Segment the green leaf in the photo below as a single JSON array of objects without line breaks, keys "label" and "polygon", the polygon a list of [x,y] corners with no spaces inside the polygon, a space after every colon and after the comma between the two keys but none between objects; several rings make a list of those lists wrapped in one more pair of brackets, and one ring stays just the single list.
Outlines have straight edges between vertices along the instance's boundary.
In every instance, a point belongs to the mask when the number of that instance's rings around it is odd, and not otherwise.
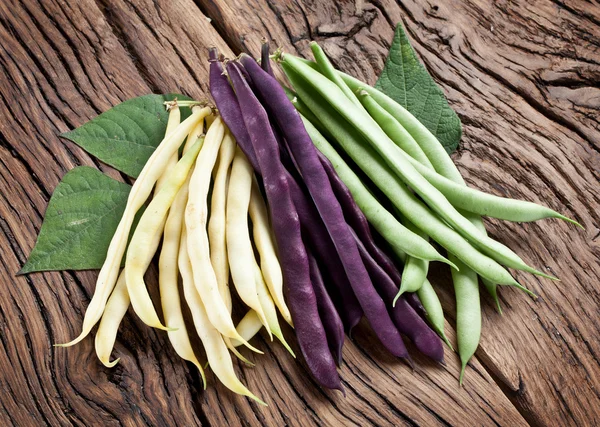
[{"label": "green leaf", "polygon": [[438,139],[449,154],[457,149],[462,133],[462,128],[460,120],[456,114],[450,107],[442,91],[419,60],[406,35],[401,23],[399,23],[383,70],[375,86],[407,109],[425,125]]},{"label": "green leaf", "polygon": [[[168,114],[163,103],[177,98],[181,100],[190,100],[190,98],[182,95],[174,94],[167,95],[146,95],[131,99],[119,104],[76,129],[62,134],[61,136],[74,142],[99,159],[131,177],[137,177],[151,154],[164,137],[168,118]],[[191,113],[189,108],[181,108],[182,121]]]},{"label": "green leaf", "polygon": [[18,274],[30,273],[36,271],[71,270],[96,269],[101,267],[105,259],[108,247],[124,211],[131,186],[117,181],[90,167],[82,166],[73,169],[64,176],[51,197],[36,244],[26,263]]}]

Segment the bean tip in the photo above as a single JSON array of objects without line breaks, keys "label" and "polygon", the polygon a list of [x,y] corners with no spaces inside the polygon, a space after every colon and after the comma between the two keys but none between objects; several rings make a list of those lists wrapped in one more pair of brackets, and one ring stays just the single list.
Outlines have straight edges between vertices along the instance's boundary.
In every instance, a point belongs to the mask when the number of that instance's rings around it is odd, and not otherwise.
[{"label": "bean tip", "polygon": [[118,358],[111,362],[106,359],[106,360],[101,359],[102,364],[108,368],[112,368],[118,364],[120,360],[120,358]]}]

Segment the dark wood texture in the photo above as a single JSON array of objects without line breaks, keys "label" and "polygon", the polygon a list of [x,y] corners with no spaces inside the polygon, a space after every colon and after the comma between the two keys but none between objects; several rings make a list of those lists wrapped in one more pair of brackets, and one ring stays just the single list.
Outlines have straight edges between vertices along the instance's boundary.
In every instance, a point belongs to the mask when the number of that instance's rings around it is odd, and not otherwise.
[{"label": "dark wood texture", "polygon": [[[598,114],[600,103],[600,5],[590,0],[502,1],[467,0],[394,2],[390,0],[313,2],[174,0],[7,0],[0,3],[0,282],[0,424],[5,425],[368,425],[598,425],[600,421],[600,262],[600,136]],[[415,371],[386,354],[366,325],[361,325],[346,346],[341,373],[348,397],[318,389],[303,366],[292,359],[280,345],[257,339],[264,356],[249,355],[257,367],[238,367],[241,379],[270,405],[266,409],[230,393],[209,373],[209,389],[202,391],[199,375],[174,354],[164,334],[144,327],[131,312],[125,317],[115,351],[122,359],[117,368],[105,369],[96,359],[91,338],[68,350],[51,346],[76,336],[95,283],[96,272],[63,272],[14,277],[34,244],[49,197],[62,176],[75,165],[90,164],[119,179],[119,174],[87,155],[74,144],[58,139],[57,133],[76,127],[122,100],[145,93],[178,91],[202,100],[208,96],[206,48],[215,45],[227,56],[247,51],[257,56],[261,39],[266,36],[289,52],[309,55],[308,41],[317,39],[338,67],[372,84],[381,69],[397,22],[403,22],[419,55],[460,116],[464,126],[462,146],[454,158],[470,185],[493,193],[540,202],[578,219],[587,229],[583,231],[552,219],[529,225],[488,221],[491,234],[523,256],[526,261],[562,278],[560,283],[517,273],[516,278],[541,296],[535,301],[512,289],[501,289],[504,316],[498,315],[485,297],[482,345],[468,370],[465,385],[457,387],[458,358],[447,350],[445,367],[417,358]],[[451,340],[454,306],[447,270],[435,268],[432,280],[442,289]]]}]

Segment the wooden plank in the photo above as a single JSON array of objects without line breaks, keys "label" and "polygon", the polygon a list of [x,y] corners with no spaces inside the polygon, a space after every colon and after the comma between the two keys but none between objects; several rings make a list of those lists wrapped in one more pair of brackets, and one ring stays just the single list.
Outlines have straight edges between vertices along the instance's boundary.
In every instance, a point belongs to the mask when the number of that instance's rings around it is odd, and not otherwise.
[{"label": "wooden plank", "polygon": [[[321,420],[330,424],[352,421],[357,424],[372,422],[381,417],[381,423],[395,425],[400,417],[406,423],[436,424],[445,421],[457,423],[467,414],[485,424],[496,422],[518,425],[524,422],[485,371],[478,364],[480,373],[473,381],[474,387],[466,391],[456,388],[457,365],[455,356],[451,355],[453,362],[448,369],[435,368],[427,364],[432,370],[419,369],[416,375],[400,376],[399,371],[408,369],[385,354],[372,335],[366,331],[356,345],[348,344],[347,368],[343,373],[348,396],[345,400],[339,395],[320,391],[305,370],[293,360],[277,345],[267,358],[255,359],[260,367],[240,370],[242,377],[271,404],[268,409],[260,408],[218,386],[211,387],[201,398],[202,416],[210,423],[219,424],[236,419],[258,424],[279,424],[283,420],[291,424],[315,423]],[[156,90],[168,91],[177,89],[198,97],[203,97],[197,82],[206,80],[207,63],[198,57],[198,50],[207,40],[219,44],[218,36],[201,16],[188,13],[194,6],[187,2],[157,2],[151,3],[139,2],[133,3],[103,3],[102,8],[112,29],[143,71],[145,81]],[[452,409],[441,412],[438,405],[440,390],[451,390],[441,397]],[[309,417],[294,419],[289,415],[308,412]],[[184,40],[175,51],[172,46],[171,40]],[[486,399],[498,402],[492,409],[485,403]],[[220,49],[228,53],[226,46],[220,41]],[[192,68],[191,57],[196,59]],[[374,349],[366,353],[365,348]]]},{"label": "wooden plank", "polygon": [[[456,387],[457,358],[447,353],[448,367],[441,368],[418,359],[415,373],[388,356],[363,324],[346,348],[342,374],[348,397],[319,391],[303,366],[295,363],[279,345],[270,345],[264,356],[249,355],[258,366],[238,369],[242,380],[270,403],[264,409],[230,393],[209,375],[210,389],[199,391],[198,375],[179,361],[162,334],[146,330],[133,315],[126,316],[116,350],[123,363],[112,371],[99,367],[90,340],[72,349],[51,349],[51,343],[68,339],[77,332],[97,273],[46,273],[18,279],[12,277],[32,247],[49,195],[61,176],[74,165],[95,163],[73,144],[57,141],[56,133],[78,125],[120,100],[151,91],[180,91],[198,98],[206,97],[206,47],[216,45],[226,54],[232,52],[191,1],[131,1],[67,2],[46,0],[39,3],[28,1],[16,6],[0,5],[1,63],[10,84],[0,84],[0,92],[9,108],[0,112],[1,209],[2,282],[18,285],[1,287],[2,365],[15,368],[2,371],[3,406],[0,417],[10,423],[90,424],[105,423],[184,425],[200,424],[302,425],[313,424],[458,424],[467,419],[478,424],[521,425],[524,421],[477,360],[463,390]],[[419,52],[440,81],[460,84],[442,83],[466,125],[465,145],[458,160],[471,181],[488,190],[540,200],[573,198],[572,211],[579,217],[589,217],[587,240],[598,232],[597,202],[592,193],[598,158],[583,138],[595,129],[591,120],[578,131],[527,105],[518,89],[491,80],[474,89],[470,79],[485,77],[480,64],[464,61],[460,42],[453,47],[438,38],[447,24],[439,21],[468,8],[461,3],[436,10],[442,19],[412,3],[403,11],[396,5],[366,5],[358,12],[352,4],[313,5],[241,4],[238,10],[204,1],[199,4],[236,53],[245,48],[255,53],[265,32],[291,50],[306,54],[309,37],[320,40],[339,67],[372,82],[381,67],[392,33],[392,23],[405,17]],[[584,387],[597,384],[597,364],[580,350],[586,345],[596,352],[588,323],[598,299],[585,300],[583,292],[565,295],[571,305],[563,317],[552,298],[565,286],[575,288],[578,280],[594,283],[598,253],[597,240],[589,253],[570,255],[563,237],[545,240],[558,229],[564,236],[572,230],[557,224],[524,227],[536,238],[523,243],[522,226],[510,226],[509,237],[493,222],[492,231],[532,260],[544,260],[555,270],[566,261],[573,268],[560,286],[543,282],[544,299],[551,309],[527,302],[516,292],[505,292],[510,314],[485,327],[489,338],[478,355],[508,390],[516,390],[515,402],[530,421],[547,422],[556,410],[569,422],[596,416],[584,398],[578,405],[567,395],[562,408],[556,390],[561,380],[581,382]],[[526,192],[503,168],[533,167],[525,148],[512,154],[525,131],[527,144],[555,154],[530,176],[522,171],[518,179],[535,184],[544,183],[544,191]],[[532,364],[517,365],[522,348],[537,348]],[[483,29],[465,29],[455,24],[453,31],[472,42]],[[555,360],[579,357],[561,378]],[[517,319],[530,319],[533,312],[540,318],[526,334]],[[590,114],[570,115],[561,108],[556,110],[579,126]],[[507,132],[507,150],[495,146],[495,132]],[[542,328],[546,324],[562,333],[563,341],[550,339]],[[539,363],[549,382],[537,382],[533,363]],[[563,171],[556,163],[568,153],[573,164]],[[476,97],[479,89],[493,98],[488,105]],[[547,413],[530,407],[548,398]],[[428,52],[444,46],[446,57],[439,58]],[[538,135],[531,123],[542,123],[548,130]],[[573,341],[565,320],[580,333]],[[543,363],[546,346],[551,347],[553,358]],[[498,149],[504,155],[501,162],[490,156]],[[522,280],[539,291],[543,283]],[[486,159],[491,168],[481,171],[480,159]],[[502,120],[491,114],[500,109],[507,119]],[[510,183],[504,188],[493,187],[494,181]],[[580,364],[591,373],[584,381]],[[572,80],[552,80],[577,87]],[[550,263],[550,251],[554,252],[557,261]],[[578,262],[590,267],[581,273]],[[501,102],[515,103],[512,111]],[[551,151],[558,141],[565,147]]]},{"label": "wooden plank", "polygon": [[[381,69],[395,23],[403,21],[422,60],[445,91],[464,123],[463,146],[454,157],[469,184],[493,193],[540,202],[574,217],[587,227],[582,232],[564,223],[549,221],[521,225],[489,221],[491,234],[523,256],[525,260],[560,276],[563,282],[552,282],[517,273],[516,278],[542,296],[536,302],[511,289],[501,291],[506,314],[500,318],[489,304],[485,307],[484,336],[478,355],[529,421],[536,424],[585,424],[599,421],[598,388],[600,379],[598,333],[598,292],[595,286],[600,276],[598,236],[600,227],[598,185],[600,166],[596,84],[600,69],[598,9],[586,2],[513,2],[455,1],[439,3],[381,1],[371,4],[344,2],[313,3],[245,2],[223,4],[205,0],[200,3],[224,38],[238,51],[248,50],[257,55],[260,39],[266,34],[287,51],[309,56],[308,41],[317,39],[338,67],[372,84]],[[437,271],[433,274],[440,288],[445,290],[444,304],[450,314],[454,311],[448,275]],[[234,17],[247,15],[243,23]]]}]

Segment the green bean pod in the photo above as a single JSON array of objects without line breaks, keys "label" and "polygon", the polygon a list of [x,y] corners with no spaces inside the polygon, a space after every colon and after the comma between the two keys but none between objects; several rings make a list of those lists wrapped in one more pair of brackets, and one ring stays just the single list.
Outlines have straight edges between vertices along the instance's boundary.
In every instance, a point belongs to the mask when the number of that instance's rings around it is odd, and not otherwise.
[{"label": "green bean pod", "polygon": [[426,279],[421,287],[417,292],[417,294],[426,313],[426,317],[431,326],[447,345],[453,350],[454,350],[444,331],[444,316],[442,307],[439,299],[431,283]]},{"label": "green bean pod", "polygon": [[[427,275],[429,267],[429,261],[418,259],[411,256],[407,256],[402,274],[402,276],[400,288],[393,302],[394,307],[398,298],[405,292],[416,292],[420,289],[427,278]],[[427,240],[428,236],[415,226],[413,223],[406,219],[402,220],[408,229],[418,234],[423,238]]]},{"label": "green bean pod", "polygon": [[[458,272],[452,271],[456,302],[456,320],[457,342],[458,351],[461,361],[461,371],[459,379],[459,383],[462,385],[463,376],[468,362],[475,352],[479,344],[481,333],[481,312],[478,281],[476,273],[472,270],[465,268]],[[465,267],[459,260],[456,260],[460,267]]]},{"label": "green bean pod", "polygon": [[311,49],[315,58],[317,64],[321,73],[338,86],[347,98],[353,102],[357,106],[362,108],[361,103],[353,91],[348,86],[337,72],[320,46],[313,40],[310,44]]}]

